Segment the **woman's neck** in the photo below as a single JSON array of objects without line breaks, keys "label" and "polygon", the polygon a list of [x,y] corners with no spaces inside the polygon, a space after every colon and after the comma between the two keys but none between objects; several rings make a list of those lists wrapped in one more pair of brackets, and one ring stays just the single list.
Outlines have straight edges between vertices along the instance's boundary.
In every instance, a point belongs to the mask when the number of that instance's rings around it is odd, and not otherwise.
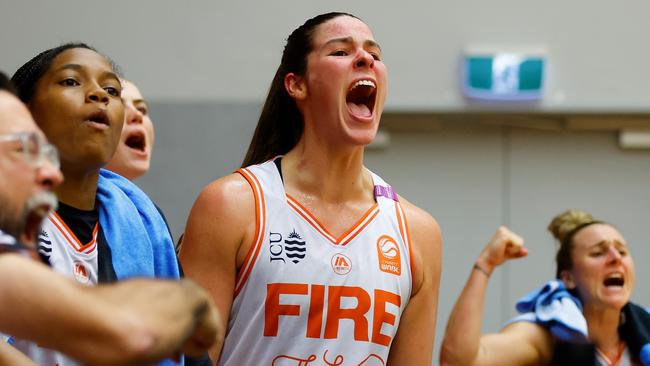
[{"label": "woman's neck", "polygon": [[364,168],[363,163],[363,147],[357,147],[350,149],[339,149],[321,144],[307,143],[303,137],[296,147],[286,154],[282,161],[283,171],[289,192],[294,189],[302,193],[315,197],[326,202],[338,202],[358,199],[366,195],[372,198],[372,178]]},{"label": "woman's neck", "polygon": [[611,360],[614,360],[620,356],[621,350],[621,340],[618,333],[618,329],[620,321],[620,310],[616,309],[610,309],[596,308],[592,306],[584,305],[583,313],[587,321],[589,336],[590,340],[594,343],[598,350]]},{"label": "woman's neck", "polygon": [[92,210],[95,206],[97,187],[99,176],[99,170],[95,170],[88,172],[83,172],[72,170],[67,170],[62,167],[64,175],[64,182],[55,189],[58,200],[70,206],[83,210]]}]

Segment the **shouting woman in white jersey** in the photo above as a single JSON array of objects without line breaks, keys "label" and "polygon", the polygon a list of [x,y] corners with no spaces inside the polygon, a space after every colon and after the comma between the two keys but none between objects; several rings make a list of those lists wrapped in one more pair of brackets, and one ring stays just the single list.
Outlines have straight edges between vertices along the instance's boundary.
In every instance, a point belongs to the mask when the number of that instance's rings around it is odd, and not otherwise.
[{"label": "shouting woman in white jersey", "polygon": [[387,85],[387,74],[380,48],[368,26],[353,15],[329,12],[309,20],[290,35],[242,169],[208,185],[200,195],[190,213],[180,258],[187,275],[208,289],[228,323],[226,332],[210,356],[222,365],[431,365],[434,339],[440,271],[440,234],[438,225],[430,215],[398,196],[390,186],[363,166],[364,148],[375,138],[383,108]]}]

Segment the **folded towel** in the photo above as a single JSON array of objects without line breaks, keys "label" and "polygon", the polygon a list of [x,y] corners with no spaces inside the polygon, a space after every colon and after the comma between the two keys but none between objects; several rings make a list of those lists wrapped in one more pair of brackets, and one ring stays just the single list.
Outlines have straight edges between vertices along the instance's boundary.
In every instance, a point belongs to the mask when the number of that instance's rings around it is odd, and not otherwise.
[{"label": "folded towel", "polygon": [[582,306],[579,300],[570,293],[561,281],[554,280],[548,282],[543,286],[522,297],[516,305],[517,311],[522,314],[509,322],[510,323],[521,321],[529,321],[537,323],[548,329],[556,338],[564,342],[583,343],[587,342],[588,329],[586,321],[582,313]]},{"label": "folded towel", "polygon": [[99,203],[99,220],[111,251],[113,264],[117,277],[121,280],[132,277],[142,277],[179,278],[179,267],[175,252],[174,245],[164,220],[153,203],[143,191],[127,179],[107,170],[101,169],[99,178],[97,196]]}]

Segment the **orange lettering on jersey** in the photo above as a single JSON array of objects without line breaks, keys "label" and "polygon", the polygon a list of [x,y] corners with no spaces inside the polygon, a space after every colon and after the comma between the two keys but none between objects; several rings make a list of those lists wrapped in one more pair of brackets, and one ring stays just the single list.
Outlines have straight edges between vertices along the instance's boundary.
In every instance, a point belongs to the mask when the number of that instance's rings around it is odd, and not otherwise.
[{"label": "orange lettering on jersey", "polygon": [[396,319],[396,315],[386,311],[386,303],[390,303],[400,307],[401,303],[401,298],[400,296],[390,292],[376,289],[374,292],[374,310],[373,319],[372,342],[378,344],[389,346],[391,341],[391,337],[381,333],[381,328],[384,323],[394,326]]},{"label": "orange lettering on jersey", "polygon": [[306,336],[309,338],[321,338],[321,333],[322,323],[324,304],[325,286],[321,285],[312,285],[311,289],[309,309],[309,315],[307,323],[307,331]]},{"label": "orange lettering on jersey", "polygon": [[279,317],[283,315],[286,316],[299,316],[300,312],[300,305],[284,305],[280,304],[280,294],[289,294],[304,295],[308,294],[308,284],[296,284],[274,283],[272,284],[267,284],[267,294],[265,302],[265,313],[264,336],[277,336],[278,330]]},{"label": "orange lettering on jersey", "polygon": [[[354,339],[358,341],[368,341],[368,321],[365,316],[370,308],[371,299],[366,291],[359,287],[337,286],[329,286],[327,316],[325,326],[325,333],[324,338],[329,339],[336,339],[338,336],[339,320],[344,319],[351,319],[354,323]],[[345,297],[352,298],[356,298],[358,305],[354,308],[341,309],[341,299]]]},{"label": "orange lettering on jersey", "polygon": [[379,269],[384,272],[399,275],[401,274],[401,259],[399,247],[394,239],[387,235],[382,235],[377,241],[377,248],[379,264]]},{"label": "orange lettering on jersey", "polygon": [[[369,332],[373,331],[371,341],[376,344],[389,347],[392,337],[382,333],[382,326],[386,324],[395,326],[399,310],[395,314],[386,310],[386,305],[390,303],[400,308],[402,298],[397,294],[382,290],[374,290],[374,304],[372,313],[370,310],[373,299],[362,287],[274,283],[267,285],[267,291],[265,306],[264,336],[278,336],[280,316],[293,316],[300,317],[302,305],[294,304],[280,304],[280,295],[309,295],[309,300],[306,333],[306,338],[316,338],[335,339],[339,338],[339,324],[342,319],[351,320],[353,324],[353,332],[355,341],[369,341]],[[325,329],[322,335],[322,330],[326,288],[327,290],[327,310],[325,318]],[[307,299],[299,297],[293,301],[301,303]],[[367,315],[371,316],[372,328],[370,331]],[[357,304],[352,308],[348,307],[342,308],[348,303]]]}]

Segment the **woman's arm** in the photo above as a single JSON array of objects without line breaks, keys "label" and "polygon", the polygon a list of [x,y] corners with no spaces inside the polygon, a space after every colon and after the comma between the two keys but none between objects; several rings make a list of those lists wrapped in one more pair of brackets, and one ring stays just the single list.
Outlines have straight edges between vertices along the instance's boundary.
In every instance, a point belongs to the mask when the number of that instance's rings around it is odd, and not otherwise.
[{"label": "woman's arm", "polygon": [[183,239],[183,243],[179,253],[179,257],[186,276],[194,280],[207,290],[216,305],[221,321],[218,328],[217,342],[210,350],[210,358],[214,361],[218,360],[223,344],[234,293],[237,271],[253,242],[255,233],[256,213],[255,202],[252,189],[246,180],[239,174],[232,174],[208,185],[198,197],[190,213]]},{"label": "woman's arm", "polygon": [[530,323],[517,323],[505,328],[501,333],[482,336],[481,331],[483,309],[486,290],[489,278],[495,268],[510,259],[522,257],[527,255],[527,250],[523,246],[523,239],[504,227],[500,227],[477,259],[466,284],[453,309],[448,322],[440,353],[441,365],[521,365],[536,364],[541,360],[539,348],[543,348],[547,338],[546,332],[538,326]]},{"label": "woman's arm", "polygon": [[401,319],[397,333],[391,347],[387,365],[431,365],[434,346],[441,264],[441,236],[439,227],[434,218],[424,211],[411,204],[400,197],[409,225],[410,235],[412,239],[413,273],[412,293]]},{"label": "woman's arm", "polygon": [[54,272],[44,265],[15,254],[0,255],[0,308],[7,310],[0,312],[0,331],[65,353],[83,362],[98,365],[136,365],[156,362],[185,350],[198,355],[212,345],[216,332],[213,306],[206,292],[189,281],[165,281],[148,279],[130,280],[114,284],[91,287],[83,286]]}]

